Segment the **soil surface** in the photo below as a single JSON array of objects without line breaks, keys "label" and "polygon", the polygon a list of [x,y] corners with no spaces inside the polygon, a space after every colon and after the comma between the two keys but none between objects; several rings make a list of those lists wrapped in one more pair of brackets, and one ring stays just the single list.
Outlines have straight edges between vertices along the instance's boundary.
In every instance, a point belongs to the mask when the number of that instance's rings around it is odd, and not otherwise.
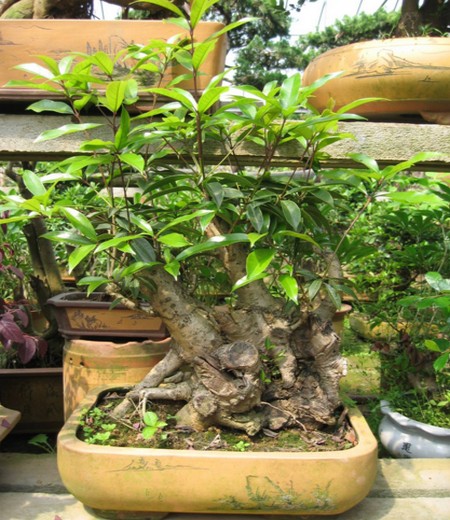
[{"label": "soil surface", "polygon": [[[176,412],[185,404],[181,402],[155,401],[147,404],[146,412],[151,411],[153,423],[159,421],[167,425],[154,428],[154,433],[148,438],[146,438],[146,427],[137,408],[125,421],[118,422],[109,416],[109,412],[123,397],[115,392],[106,394],[95,406],[85,412],[77,435],[86,442],[122,447],[137,447],[169,449],[209,450],[232,451],[274,451],[311,452],[345,450],[357,444],[356,435],[348,421],[346,409],[338,410],[336,414],[337,425],[320,431],[307,431],[300,423],[298,427],[276,432],[267,429],[252,437],[235,430],[214,427],[202,432],[176,427]],[[152,425],[147,432],[152,432]]]}]

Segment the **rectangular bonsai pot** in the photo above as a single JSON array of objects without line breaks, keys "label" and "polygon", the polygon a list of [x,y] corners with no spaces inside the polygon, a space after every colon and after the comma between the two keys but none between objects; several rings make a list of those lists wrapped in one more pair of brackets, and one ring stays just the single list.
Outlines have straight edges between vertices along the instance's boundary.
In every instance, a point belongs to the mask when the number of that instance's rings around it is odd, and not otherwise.
[{"label": "rectangular bonsai pot", "polygon": [[327,515],[343,513],[364,499],[373,485],[377,469],[377,442],[361,413],[356,408],[350,409],[349,416],[359,444],[345,451],[315,452],[236,452],[157,449],[112,447],[87,444],[77,438],[81,410],[96,405],[99,389],[89,394],[71,416],[58,436],[57,456],[59,472],[66,488],[85,505],[109,517],[113,510],[122,518],[145,512],[159,514],[170,512],[255,515]]},{"label": "rectangular bonsai pot", "polygon": [[[72,52],[78,52],[90,55],[100,50],[112,57],[132,43],[147,45],[151,39],[166,40],[177,35],[186,36],[181,28],[166,21],[152,20],[115,20],[111,21],[99,20],[46,19],[32,20],[5,19],[0,21],[0,102],[11,101],[28,102],[45,97],[55,98],[55,93],[46,92],[41,90],[18,87],[4,87],[11,80],[29,79],[28,74],[13,68],[18,65],[33,62],[39,63],[39,55],[49,56],[57,61]],[[201,74],[198,79],[198,90],[203,90],[211,78],[223,71],[225,62],[226,46],[226,37],[222,36],[218,44],[202,66]],[[202,41],[222,28],[223,24],[215,22],[200,22],[196,28],[194,34],[196,41]],[[164,79],[166,83],[176,75],[188,73],[176,66],[168,69]],[[142,86],[150,87],[155,79],[150,76],[142,79]],[[187,80],[180,85],[188,89],[192,88],[192,81]]]},{"label": "rectangular bonsai pot", "polygon": [[106,300],[104,293],[93,293],[88,297],[83,292],[69,292],[60,294],[49,299],[47,303],[54,307],[60,333],[67,338],[99,337],[106,338],[143,338],[156,340],[165,339],[168,335],[161,318],[153,316],[142,310],[136,309],[129,309],[122,304],[111,308],[111,302]]}]

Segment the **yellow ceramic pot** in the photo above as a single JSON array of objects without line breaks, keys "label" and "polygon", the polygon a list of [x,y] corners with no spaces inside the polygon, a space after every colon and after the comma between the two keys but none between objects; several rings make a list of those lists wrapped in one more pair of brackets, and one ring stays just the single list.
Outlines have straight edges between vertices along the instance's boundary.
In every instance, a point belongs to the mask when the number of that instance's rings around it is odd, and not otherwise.
[{"label": "yellow ceramic pot", "polygon": [[135,384],[141,381],[147,374],[167,353],[170,347],[171,338],[167,338],[161,341],[127,341],[122,343],[110,341],[76,339],[66,340],[64,347],[63,369],[64,379],[64,415],[66,420],[78,404],[90,390],[101,386],[117,386]]},{"label": "yellow ceramic pot", "polygon": [[361,106],[352,111],[372,118],[384,118],[388,116],[405,116],[413,114],[450,112],[450,38],[441,37],[433,38],[403,38],[367,41],[339,47],[326,52],[311,62],[304,72],[303,80],[306,86],[328,73],[342,71],[341,76],[328,82],[316,92],[311,102],[319,111],[326,107],[331,97],[335,102],[335,108],[339,108],[358,99],[370,97],[378,97],[386,99]]},{"label": "yellow ceramic pot", "polygon": [[[58,61],[64,56],[72,52],[79,52],[91,55],[100,50],[112,57],[132,43],[147,45],[150,40],[155,39],[165,41],[176,36],[185,36],[179,26],[159,20],[76,20],[50,19],[29,20],[5,19],[0,21],[0,31],[2,44],[0,48],[0,101],[24,101],[38,99],[45,97],[55,97],[55,93],[17,87],[4,87],[11,80],[29,79],[28,74],[13,68],[18,65],[33,62],[39,62],[38,55],[48,56]],[[201,74],[198,79],[198,89],[203,90],[212,77],[223,71],[225,62],[226,48],[226,36],[222,36],[215,48],[202,65]],[[216,22],[202,22],[197,25],[194,35],[196,41],[203,41],[222,28],[223,24]],[[163,83],[170,81],[179,73],[179,69],[169,67],[163,79]],[[150,76],[142,79],[142,85],[146,87],[151,86],[153,80]],[[193,88],[193,80],[187,80],[180,85],[187,89]],[[127,74],[133,62],[129,60],[121,65]],[[141,98],[145,102],[145,94]],[[186,74],[186,68],[181,73]]]},{"label": "yellow ceramic pot", "polygon": [[357,435],[358,445],[345,451],[315,452],[231,452],[110,447],[87,444],[76,438],[81,409],[95,405],[98,396],[91,393],[72,415],[59,434],[57,452],[59,472],[66,488],[85,505],[100,511],[120,511],[122,515],[140,512],[159,514],[173,512],[221,514],[322,515],[338,514],[351,508],[363,499],[372,487],[377,472],[377,443],[364,418],[357,409],[350,410],[350,419]]}]

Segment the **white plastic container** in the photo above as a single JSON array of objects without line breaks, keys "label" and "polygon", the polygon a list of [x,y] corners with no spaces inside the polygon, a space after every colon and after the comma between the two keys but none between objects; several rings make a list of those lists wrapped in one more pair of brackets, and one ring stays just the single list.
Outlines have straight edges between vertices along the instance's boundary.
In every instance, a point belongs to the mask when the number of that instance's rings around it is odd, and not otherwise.
[{"label": "white plastic container", "polygon": [[450,458],[450,429],[433,426],[413,420],[399,413],[392,411],[388,401],[381,401],[381,410],[384,416],[380,424],[379,431],[380,440],[382,444],[390,454],[398,458]]}]

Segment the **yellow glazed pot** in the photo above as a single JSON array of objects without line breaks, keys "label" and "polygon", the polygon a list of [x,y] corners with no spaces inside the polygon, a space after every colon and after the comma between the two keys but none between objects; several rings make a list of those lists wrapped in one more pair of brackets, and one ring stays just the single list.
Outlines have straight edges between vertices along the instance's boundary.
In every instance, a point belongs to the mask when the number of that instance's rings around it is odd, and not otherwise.
[{"label": "yellow glazed pot", "polygon": [[121,512],[122,518],[145,511],[150,518],[160,518],[171,512],[229,514],[329,515],[344,512],[363,500],[373,485],[377,469],[377,443],[361,413],[356,409],[350,410],[350,418],[357,435],[358,444],[349,450],[314,453],[284,452],[225,452],[111,447],[86,444],[76,437],[82,407],[92,407],[97,402],[97,394],[90,393],[69,419],[59,434],[57,452],[59,472],[65,486],[79,501],[101,513],[111,515],[112,511]]},{"label": "yellow glazed pot", "polygon": [[110,341],[104,341],[80,339],[65,340],[63,363],[64,385],[64,414],[65,420],[69,417],[78,403],[82,400],[89,390],[103,386],[122,385],[131,385],[139,382],[145,377],[152,367],[165,357],[170,348],[171,337],[159,341],[129,341],[121,343]]},{"label": "yellow glazed pot", "polygon": [[404,38],[366,41],[339,47],[326,52],[313,60],[305,70],[303,78],[304,84],[308,85],[328,73],[342,71],[341,76],[330,81],[316,91],[311,103],[320,111],[327,106],[331,97],[335,102],[335,109],[339,108],[358,99],[370,97],[380,97],[386,100],[365,104],[351,111],[373,118],[384,118],[388,116],[406,116],[414,114],[441,113],[450,112],[450,38],[440,37],[424,38]]}]

